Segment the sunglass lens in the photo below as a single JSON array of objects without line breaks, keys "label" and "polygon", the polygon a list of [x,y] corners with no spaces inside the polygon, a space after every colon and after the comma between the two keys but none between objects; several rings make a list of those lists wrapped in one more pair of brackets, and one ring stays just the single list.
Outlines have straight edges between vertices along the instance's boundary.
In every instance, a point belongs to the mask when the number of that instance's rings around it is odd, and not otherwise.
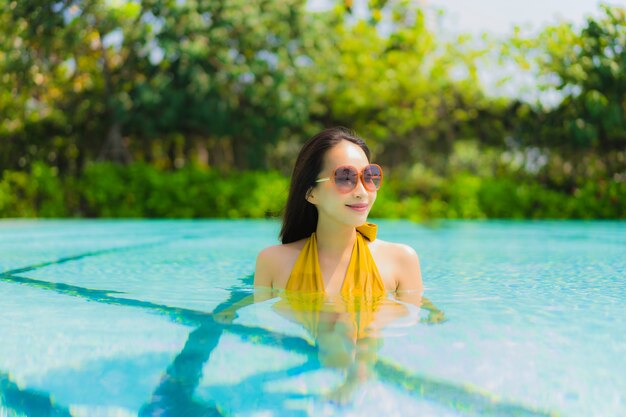
[{"label": "sunglass lens", "polygon": [[334,178],[336,186],[342,191],[347,192],[352,190],[356,187],[356,183],[358,174],[354,169],[347,167],[339,167],[335,172],[335,176]]},{"label": "sunglass lens", "polygon": [[378,190],[380,187],[382,177],[382,173],[379,167],[375,165],[371,165],[366,167],[363,173],[364,183],[367,189],[372,190]]}]

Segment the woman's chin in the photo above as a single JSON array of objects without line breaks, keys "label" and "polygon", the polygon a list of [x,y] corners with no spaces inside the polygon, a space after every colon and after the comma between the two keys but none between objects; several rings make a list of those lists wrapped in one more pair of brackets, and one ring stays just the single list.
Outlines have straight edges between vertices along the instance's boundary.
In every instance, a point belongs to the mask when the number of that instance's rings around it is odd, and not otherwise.
[{"label": "woman's chin", "polygon": [[337,216],[338,213],[329,214],[335,221],[346,226],[357,227],[361,226],[367,222],[369,211],[361,212],[354,211],[346,208],[347,212],[343,212],[341,216]]},{"label": "woman's chin", "polygon": [[343,223],[347,225],[356,228],[360,226],[361,226],[367,222],[367,216],[362,217],[347,219]]},{"label": "woman's chin", "polygon": [[367,222],[369,211],[368,212],[360,213],[356,213],[351,216],[350,217],[350,223],[355,227],[361,226],[362,225]]}]

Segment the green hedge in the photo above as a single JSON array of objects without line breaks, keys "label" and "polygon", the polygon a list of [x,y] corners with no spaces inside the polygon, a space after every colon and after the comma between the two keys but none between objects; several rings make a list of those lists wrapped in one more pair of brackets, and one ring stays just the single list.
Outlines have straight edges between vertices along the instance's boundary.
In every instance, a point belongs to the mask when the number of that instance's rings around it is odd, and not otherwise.
[{"label": "green hedge", "polygon": [[202,217],[250,218],[269,217],[279,215],[287,188],[287,180],[276,173],[246,172],[237,174],[221,175],[214,171],[188,168],[172,172],[163,172],[144,164],[135,164],[128,167],[102,163],[90,166],[86,169],[75,190],[68,191],[78,192],[82,205],[78,213],[91,217],[161,217],[187,218]]},{"label": "green hedge", "polygon": [[[29,172],[3,171],[0,183],[0,217],[103,217],[198,218],[210,217],[227,218],[259,218],[280,216],[287,195],[288,179],[276,172],[243,172],[223,174],[216,171],[190,167],[171,172],[161,171],[149,165],[138,163],[128,166],[100,163],[88,166],[79,178],[59,178],[56,170],[38,162]],[[557,218],[612,219],[626,218],[626,183],[606,180],[584,182],[571,194],[549,189],[539,183],[507,176],[488,178],[459,173],[448,179],[416,178],[403,182],[393,178],[387,179],[371,214],[374,218],[404,218],[418,221],[439,218],[463,218],[470,219],[493,218]]]}]

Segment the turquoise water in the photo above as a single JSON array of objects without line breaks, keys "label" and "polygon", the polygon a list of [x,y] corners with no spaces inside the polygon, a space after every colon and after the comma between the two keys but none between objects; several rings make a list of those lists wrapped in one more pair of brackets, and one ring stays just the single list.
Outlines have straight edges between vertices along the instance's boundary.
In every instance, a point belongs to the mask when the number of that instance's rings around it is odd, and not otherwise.
[{"label": "turquoise water", "polygon": [[442,222],[425,226],[399,221],[379,221],[379,238],[409,244],[420,254],[426,297],[445,313],[446,321],[429,325],[425,308],[413,312],[420,320],[398,320],[383,330],[374,375],[361,383],[345,405],[331,401],[325,396],[342,381],[341,371],[320,366],[312,339],[302,327],[276,314],[271,307],[275,299],[243,307],[232,322],[215,321],[212,314],[251,294],[255,256],[261,248],[275,243],[279,224],[271,221],[0,221],[0,416],[331,416],[537,416],[606,417],[626,415],[626,222]]}]

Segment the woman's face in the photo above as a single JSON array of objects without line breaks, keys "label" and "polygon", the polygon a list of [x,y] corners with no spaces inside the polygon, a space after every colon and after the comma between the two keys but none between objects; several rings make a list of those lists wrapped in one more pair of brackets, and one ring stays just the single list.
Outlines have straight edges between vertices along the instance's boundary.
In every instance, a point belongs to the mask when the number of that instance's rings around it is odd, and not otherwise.
[{"label": "woman's face", "polygon": [[[320,217],[325,216],[339,223],[357,227],[365,223],[377,195],[376,191],[367,191],[359,178],[356,186],[352,191],[345,193],[340,192],[331,180],[317,183],[309,195],[308,201],[316,206]],[[343,140],[325,153],[322,170],[317,178],[324,178],[333,176],[336,168],[343,165],[353,165],[360,173],[369,162],[363,150],[357,144]]]}]

